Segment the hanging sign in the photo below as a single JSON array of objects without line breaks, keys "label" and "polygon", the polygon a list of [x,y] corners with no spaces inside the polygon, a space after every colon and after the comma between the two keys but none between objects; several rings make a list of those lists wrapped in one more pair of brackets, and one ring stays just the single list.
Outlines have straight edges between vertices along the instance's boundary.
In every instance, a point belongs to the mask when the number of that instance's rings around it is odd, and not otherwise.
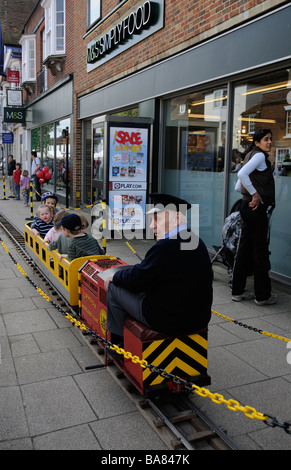
[{"label": "hanging sign", "polygon": [[24,108],[10,107],[4,107],[4,111],[3,122],[20,123],[25,123],[25,110]]},{"label": "hanging sign", "polygon": [[7,70],[7,82],[10,83],[19,83],[20,79],[20,75],[19,71],[13,70]]},{"label": "hanging sign", "polygon": [[7,105],[10,106],[22,106],[22,92],[21,90],[7,89]]}]

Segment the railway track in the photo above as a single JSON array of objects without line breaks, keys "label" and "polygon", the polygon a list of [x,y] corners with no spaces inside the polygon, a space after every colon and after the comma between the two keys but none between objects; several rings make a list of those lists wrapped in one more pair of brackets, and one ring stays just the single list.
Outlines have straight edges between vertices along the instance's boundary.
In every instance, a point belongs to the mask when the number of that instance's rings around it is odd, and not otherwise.
[{"label": "railway track", "polygon": [[[95,354],[98,364],[88,365],[87,369],[107,367],[108,371],[141,413],[146,420],[156,432],[170,450],[239,450],[238,446],[230,439],[222,428],[207,417],[193,402],[190,395],[181,393],[152,398],[143,398],[136,390],[131,383],[108,356],[103,359],[104,349],[99,346],[97,341],[88,335],[81,333],[90,348]],[[54,287],[45,277],[42,272],[26,252],[23,234],[8,220],[0,213],[0,228],[10,240],[27,265],[31,267],[49,296],[54,296],[54,302],[75,316],[75,312]]]},{"label": "railway track", "polygon": [[146,420],[170,450],[239,450],[239,448],[233,440],[228,437],[226,431],[206,416],[195,404],[191,399],[189,394],[171,394],[153,398],[144,398],[136,391],[131,383],[128,384],[127,380],[122,372],[116,371],[117,367],[111,368],[110,361],[107,368],[112,375]]}]

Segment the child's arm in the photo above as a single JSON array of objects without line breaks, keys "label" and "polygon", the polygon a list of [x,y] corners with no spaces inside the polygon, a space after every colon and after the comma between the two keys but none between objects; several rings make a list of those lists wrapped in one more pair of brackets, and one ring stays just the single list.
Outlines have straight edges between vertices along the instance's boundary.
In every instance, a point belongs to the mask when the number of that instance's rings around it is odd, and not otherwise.
[{"label": "child's arm", "polygon": [[53,234],[54,228],[53,228],[51,229],[50,229],[47,233],[44,238],[44,242],[49,243],[53,241]]},{"label": "child's arm", "polygon": [[54,241],[50,242],[48,246],[48,250],[57,250],[57,241]]},{"label": "child's arm", "polygon": [[38,234],[39,236],[39,232],[35,229],[33,229],[31,230],[35,238]]}]

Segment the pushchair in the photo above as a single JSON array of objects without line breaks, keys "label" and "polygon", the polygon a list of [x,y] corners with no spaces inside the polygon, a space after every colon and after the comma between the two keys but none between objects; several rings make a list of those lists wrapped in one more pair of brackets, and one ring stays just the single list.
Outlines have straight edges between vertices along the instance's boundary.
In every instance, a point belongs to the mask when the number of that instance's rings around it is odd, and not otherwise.
[{"label": "pushchair", "polygon": [[214,250],[215,248],[216,253],[211,262],[212,263],[218,259],[228,268],[228,273],[231,277],[234,264],[235,256],[238,248],[240,236],[241,228],[241,224],[240,207],[242,199],[238,199],[234,204],[231,209],[229,216],[225,220],[222,231],[222,246],[217,246],[213,245]]},{"label": "pushchair", "polygon": [[[223,243],[221,247],[212,245],[216,252],[215,256],[212,258],[211,263],[215,261],[220,257],[221,261],[228,269],[228,274],[231,278],[237,251],[239,244],[241,232],[241,223],[240,208],[242,200],[241,198],[234,203],[229,215],[225,220],[222,231],[222,239]],[[271,216],[276,204],[274,204],[268,208],[267,212],[268,220],[268,246],[270,242],[270,238]],[[249,271],[249,275],[253,275],[253,268],[250,260]],[[231,286],[231,280],[230,282],[230,288]]]}]

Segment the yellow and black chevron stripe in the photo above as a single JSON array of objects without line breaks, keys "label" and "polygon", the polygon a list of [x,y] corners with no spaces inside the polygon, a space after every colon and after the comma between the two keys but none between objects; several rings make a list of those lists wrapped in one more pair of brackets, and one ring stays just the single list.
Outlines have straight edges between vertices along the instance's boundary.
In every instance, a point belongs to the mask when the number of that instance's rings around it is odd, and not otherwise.
[{"label": "yellow and black chevron stripe", "polygon": [[[202,333],[156,341],[149,343],[143,343],[143,357],[147,362],[165,370],[168,373],[174,374],[182,378],[188,378],[207,374],[207,330]],[[145,388],[151,387],[162,383],[165,379],[146,368],[143,373],[143,383]]]}]

